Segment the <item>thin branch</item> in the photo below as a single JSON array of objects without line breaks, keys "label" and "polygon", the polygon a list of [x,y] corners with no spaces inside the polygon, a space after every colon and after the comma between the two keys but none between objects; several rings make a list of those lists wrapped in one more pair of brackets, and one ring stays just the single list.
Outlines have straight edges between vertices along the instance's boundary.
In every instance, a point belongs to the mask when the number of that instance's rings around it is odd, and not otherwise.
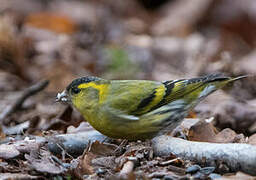
[{"label": "thin branch", "polygon": [[221,143],[217,143],[197,142],[189,141],[164,135],[154,138],[152,141],[154,152],[156,156],[167,156],[173,154],[179,157],[193,161],[200,164],[203,164],[217,167],[222,164],[226,164],[230,169],[232,171],[242,171],[252,175],[256,175],[256,146],[251,145],[247,144],[237,143],[227,143],[229,144]]},{"label": "thin branch", "polygon": [[2,123],[4,119],[16,111],[21,108],[22,105],[25,101],[27,99],[31,96],[32,96],[46,88],[49,83],[49,81],[48,80],[44,80],[24,90],[21,95],[15,102],[15,103],[7,107],[0,115],[0,124]]},{"label": "thin branch", "polygon": [[123,167],[120,172],[119,176],[124,178],[128,178],[126,177],[133,171],[134,167],[134,162],[132,161],[126,161],[128,162],[124,163]]}]

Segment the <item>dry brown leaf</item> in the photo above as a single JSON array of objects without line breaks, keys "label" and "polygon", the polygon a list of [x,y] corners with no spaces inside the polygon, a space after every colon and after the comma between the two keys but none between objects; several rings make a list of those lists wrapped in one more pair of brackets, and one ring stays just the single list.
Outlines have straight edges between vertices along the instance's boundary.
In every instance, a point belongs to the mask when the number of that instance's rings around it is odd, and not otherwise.
[{"label": "dry brown leaf", "polygon": [[98,167],[102,167],[110,169],[115,169],[116,165],[115,158],[117,157],[113,156],[109,156],[107,157],[102,157],[96,158],[91,161],[92,165]]},{"label": "dry brown leaf", "polygon": [[[42,173],[59,174],[63,173],[66,170],[59,164],[55,163],[51,157],[50,152],[44,151],[42,154],[40,151],[40,157],[38,156],[37,158],[31,151],[30,155],[26,154],[25,153],[25,157],[28,161],[28,162],[32,169],[36,170],[37,171]],[[35,152],[33,153],[37,153],[39,152]]]},{"label": "dry brown leaf", "polygon": [[26,19],[24,24],[38,28],[46,29],[57,33],[64,33],[69,34],[74,33],[76,28],[75,25],[75,24],[70,18],[63,15],[56,14],[48,12],[42,12],[38,13],[30,14]]},{"label": "dry brown leaf", "polygon": [[224,129],[215,136],[215,138],[214,142],[219,143],[230,143],[241,142],[245,142],[245,140],[244,135],[240,134],[237,134],[236,132],[229,128],[226,128]]},{"label": "dry brown leaf", "polygon": [[80,159],[79,164],[77,168],[77,172],[82,175],[87,174],[93,174],[95,171],[93,166],[92,165],[92,160],[97,156],[93,154],[94,153],[88,152],[83,156],[82,155],[81,161]]},{"label": "dry brown leaf", "polygon": [[204,121],[191,121],[194,119],[185,119],[185,122],[182,123],[181,127],[185,128],[185,131],[188,132],[188,136],[189,140],[196,141],[206,142],[221,143],[244,143],[246,142],[245,138],[243,134],[237,134],[236,132],[229,128],[227,128],[219,132],[217,130],[212,124],[212,123]]},{"label": "dry brown leaf", "polygon": [[95,142],[91,144],[90,149],[89,151],[98,156],[111,156],[115,154],[116,153],[115,151],[117,150],[118,146],[114,144],[104,143],[98,142],[100,141],[95,141]]},{"label": "dry brown leaf", "polygon": [[75,169],[75,173],[79,175],[81,177],[84,175],[89,175],[94,174],[97,170],[98,169],[102,167],[107,168],[114,169],[115,167],[114,157],[115,151],[117,148],[117,146],[113,144],[103,143],[98,142],[100,141],[95,141],[86,149],[83,155],[79,157],[79,162],[77,168]]},{"label": "dry brown leaf", "polygon": [[253,135],[249,137],[248,142],[249,144],[256,145],[256,134],[253,134]]},{"label": "dry brown leaf", "polygon": [[212,124],[205,121],[199,121],[199,122],[191,127],[189,132],[188,135],[189,140],[193,141],[210,142],[214,142],[217,131],[216,129]]}]

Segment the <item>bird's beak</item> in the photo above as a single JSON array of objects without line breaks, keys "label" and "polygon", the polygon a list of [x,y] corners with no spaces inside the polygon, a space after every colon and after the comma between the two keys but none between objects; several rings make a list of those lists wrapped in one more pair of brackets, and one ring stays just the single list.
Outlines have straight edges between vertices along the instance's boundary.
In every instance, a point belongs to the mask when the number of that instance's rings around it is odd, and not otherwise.
[{"label": "bird's beak", "polygon": [[70,102],[70,99],[68,95],[66,90],[65,90],[62,92],[57,94],[56,98],[56,102]]}]

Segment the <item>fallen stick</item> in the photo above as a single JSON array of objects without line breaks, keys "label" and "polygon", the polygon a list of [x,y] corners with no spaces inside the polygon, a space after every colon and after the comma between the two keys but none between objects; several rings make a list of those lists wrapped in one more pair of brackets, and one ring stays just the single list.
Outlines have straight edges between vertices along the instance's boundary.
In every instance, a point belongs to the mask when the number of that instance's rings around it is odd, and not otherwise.
[{"label": "fallen stick", "polygon": [[19,98],[17,99],[15,103],[7,107],[0,115],[0,124],[2,123],[5,118],[16,111],[21,108],[22,104],[24,103],[26,99],[35,94],[41,91],[46,88],[49,82],[48,80],[44,80],[24,90]]},{"label": "fallen stick", "polygon": [[256,175],[256,146],[245,144],[231,143],[225,144],[217,143],[197,142],[189,141],[164,135],[154,138],[152,141],[154,153],[157,156],[169,156],[171,153],[179,157],[193,161],[197,163],[212,166],[218,167],[218,164],[224,163],[229,167],[231,171],[241,171],[247,173],[251,175]]},{"label": "fallen stick", "polygon": [[47,138],[48,144],[48,149],[54,154],[61,154],[64,150],[64,152],[73,156],[76,157],[82,154],[83,154],[84,149],[92,142],[96,141],[103,142],[108,142],[111,140],[97,131],[93,130],[90,131],[82,132],[74,134],[63,134],[52,136]]},{"label": "fallen stick", "polygon": [[124,179],[128,177],[131,172],[133,171],[134,167],[134,162],[132,161],[126,161],[128,162],[124,163],[123,167],[120,172],[119,177]]}]

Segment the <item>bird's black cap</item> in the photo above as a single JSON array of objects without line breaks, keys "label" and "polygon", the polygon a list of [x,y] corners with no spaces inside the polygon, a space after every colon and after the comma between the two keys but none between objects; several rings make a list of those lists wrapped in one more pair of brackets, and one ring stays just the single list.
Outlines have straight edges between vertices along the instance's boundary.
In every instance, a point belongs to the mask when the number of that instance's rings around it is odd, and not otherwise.
[{"label": "bird's black cap", "polygon": [[66,90],[69,91],[71,88],[76,87],[83,83],[87,83],[95,81],[102,79],[97,77],[91,76],[86,76],[88,77],[84,77],[78,78],[74,80],[67,86]]}]

